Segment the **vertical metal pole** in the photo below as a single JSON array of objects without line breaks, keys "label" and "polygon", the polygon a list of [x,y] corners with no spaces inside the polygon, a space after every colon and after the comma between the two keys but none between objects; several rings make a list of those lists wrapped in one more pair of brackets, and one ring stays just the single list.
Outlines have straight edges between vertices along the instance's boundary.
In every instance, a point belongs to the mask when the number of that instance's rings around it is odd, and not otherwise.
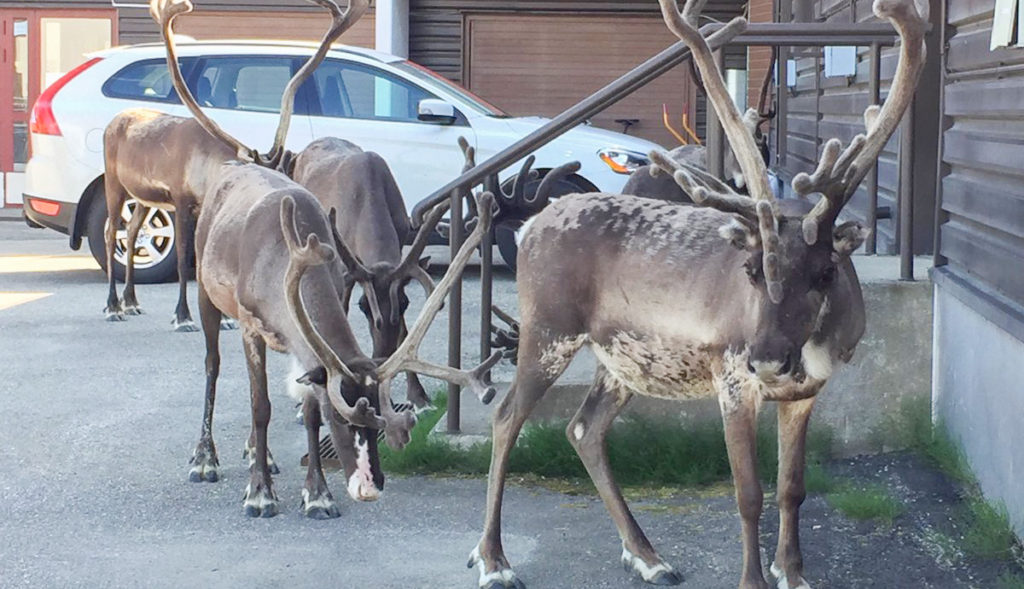
[{"label": "vertical metal pole", "polygon": [[[481,244],[481,261],[480,278],[481,282],[480,345],[480,362],[485,360],[491,355],[490,337],[493,278],[493,249],[495,228],[493,224],[484,235]],[[485,189],[494,193],[499,189],[498,179],[497,175],[491,175],[485,183]]]},{"label": "vertical metal pole", "polygon": [[908,281],[914,281],[913,250],[913,188],[914,148],[913,133],[915,117],[915,107],[912,101],[907,110],[900,132],[900,143],[899,160],[900,164],[899,207],[899,237],[901,264],[901,280]]},{"label": "vertical metal pole", "polygon": [[[707,164],[709,173],[718,178],[724,178],[724,169],[725,137],[720,121],[710,101],[706,99],[706,122]],[[720,50],[714,53],[715,63],[719,70],[724,72],[724,52]]]},{"label": "vertical metal pole", "polygon": [[[449,321],[448,365],[455,368],[461,368],[461,339],[462,297],[462,282],[461,278],[454,283],[450,292],[448,301]],[[464,240],[464,232],[462,206],[462,188],[457,188],[451,192],[450,219],[450,258],[454,259]],[[460,432],[461,404],[461,389],[457,384],[449,383],[448,388],[447,413],[447,433],[455,434]]]},{"label": "vertical metal pole", "polygon": [[[865,246],[865,253],[872,255],[876,254],[877,244],[877,218],[878,196],[878,168],[876,163],[868,175],[866,187],[868,198],[867,225],[871,232],[868,237]],[[877,42],[870,45],[869,60],[869,99],[871,104],[879,104],[880,96],[880,46]]]}]

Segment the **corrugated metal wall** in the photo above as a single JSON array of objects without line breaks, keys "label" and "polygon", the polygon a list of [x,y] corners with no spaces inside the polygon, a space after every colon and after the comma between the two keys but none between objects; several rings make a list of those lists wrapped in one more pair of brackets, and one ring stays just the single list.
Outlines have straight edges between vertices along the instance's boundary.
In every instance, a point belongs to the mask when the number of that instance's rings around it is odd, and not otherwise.
[{"label": "corrugated metal wall", "polygon": [[949,0],[947,18],[948,51],[946,60],[945,111],[947,129],[944,134],[943,160],[946,174],[942,181],[940,252],[948,263],[948,269],[985,291],[991,289],[1024,309],[1024,49],[989,49],[994,1]]}]

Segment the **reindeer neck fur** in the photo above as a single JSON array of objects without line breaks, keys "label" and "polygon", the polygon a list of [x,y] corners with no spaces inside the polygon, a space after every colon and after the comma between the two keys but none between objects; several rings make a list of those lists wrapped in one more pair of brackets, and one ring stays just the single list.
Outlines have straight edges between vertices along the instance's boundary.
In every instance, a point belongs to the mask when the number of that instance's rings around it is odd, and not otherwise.
[{"label": "reindeer neck fur", "polygon": [[[754,388],[761,399],[796,399],[815,394],[836,359],[847,360],[863,330],[863,304],[852,264],[843,265],[809,345],[812,378],[805,373],[777,388],[752,383],[745,359],[748,340],[758,324],[758,291],[747,279],[743,265],[749,254],[730,245],[717,230],[731,220],[731,215],[716,210],[622,195],[592,194],[564,197],[533,219],[520,244],[520,304],[523,325],[545,326],[541,338],[549,348],[540,352],[545,371],[560,372],[577,348],[587,343],[612,376],[638,394],[669,398],[688,398],[715,394],[714,381],[735,380],[741,387]],[[561,301],[559,305],[544,304],[553,300]]]},{"label": "reindeer neck fur", "polygon": [[401,260],[402,247],[411,234],[408,217],[400,191],[385,161],[377,153],[364,151],[356,145],[341,139],[329,137],[314,141],[297,157],[293,178],[313,193],[325,209],[336,208],[338,230],[358,258],[368,266],[383,264],[395,267]]},{"label": "reindeer neck fur", "polygon": [[207,133],[194,119],[174,116],[147,109],[131,109],[118,114],[107,127],[104,135],[106,178],[108,182],[119,182],[133,197],[149,206],[171,210],[177,205],[195,205],[201,202],[212,179],[216,178],[216,170],[225,163],[236,159],[231,149]]},{"label": "reindeer neck fur", "polygon": [[[273,350],[294,354],[304,366],[315,366],[320,364],[306,344],[288,308],[284,287],[289,256],[281,229],[281,200],[289,195],[296,201],[296,221],[301,235],[317,234],[322,243],[333,244],[333,239],[324,211],[313,195],[280,173],[251,164],[229,164],[224,166],[206,197],[196,230],[197,275],[214,304],[223,312],[239,320],[243,327],[257,331]],[[343,282],[343,268],[338,260],[308,269],[302,281],[302,298],[313,323],[324,338],[346,363],[370,362],[360,350],[340,302],[340,294]]]}]

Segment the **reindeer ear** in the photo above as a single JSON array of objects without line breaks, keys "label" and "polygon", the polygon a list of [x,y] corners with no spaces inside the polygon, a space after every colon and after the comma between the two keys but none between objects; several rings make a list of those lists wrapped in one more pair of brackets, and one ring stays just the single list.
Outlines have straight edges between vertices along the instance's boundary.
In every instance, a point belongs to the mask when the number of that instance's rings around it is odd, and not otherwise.
[{"label": "reindeer ear", "polygon": [[327,372],[325,367],[319,366],[299,377],[296,382],[306,385],[310,385],[327,386]]},{"label": "reindeer ear", "polygon": [[838,256],[845,257],[851,254],[862,245],[866,238],[870,235],[871,231],[859,222],[855,221],[850,221],[840,225],[833,230],[833,246]]},{"label": "reindeer ear", "polygon": [[730,222],[720,227],[718,231],[720,235],[738,249],[742,250],[751,251],[756,250],[760,245],[760,237],[759,233],[745,223],[734,217]]}]

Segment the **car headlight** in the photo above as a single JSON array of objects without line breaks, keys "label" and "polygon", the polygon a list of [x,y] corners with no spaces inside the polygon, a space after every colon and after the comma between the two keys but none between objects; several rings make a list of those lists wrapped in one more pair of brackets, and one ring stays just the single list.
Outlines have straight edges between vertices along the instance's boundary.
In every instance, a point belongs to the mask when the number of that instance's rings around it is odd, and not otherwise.
[{"label": "car headlight", "polygon": [[601,160],[615,172],[621,174],[630,174],[637,169],[650,163],[650,161],[646,155],[641,153],[622,149],[608,148],[599,151],[598,154]]}]

